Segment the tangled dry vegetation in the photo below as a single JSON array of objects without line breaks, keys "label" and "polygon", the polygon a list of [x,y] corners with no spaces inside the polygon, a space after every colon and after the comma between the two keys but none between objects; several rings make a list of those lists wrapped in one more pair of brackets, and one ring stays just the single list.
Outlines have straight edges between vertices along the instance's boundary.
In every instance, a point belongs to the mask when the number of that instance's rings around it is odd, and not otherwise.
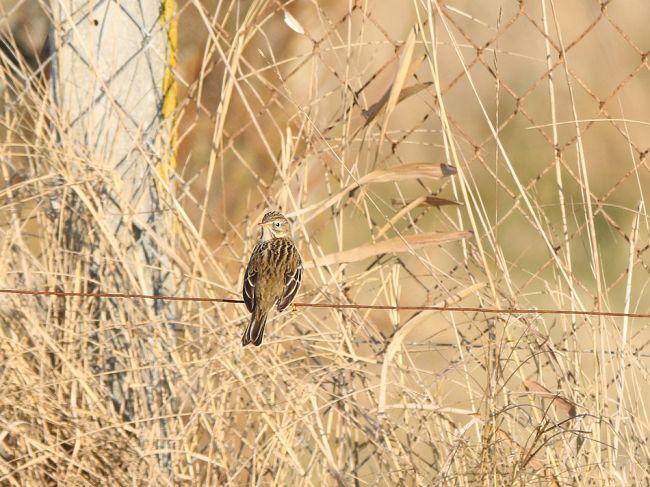
[{"label": "tangled dry vegetation", "polygon": [[[176,296],[239,299],[243,267],[254,243],[255,223],[267,208],[280,208],[293,219],[295,239],[306,263],[300,303],[422,305],[647,312],[648,228],[643,188],[648,186],[648,33],[643,21],[650,13],[645,1],[431,2],[369,2],[188,2],[179,3],[177,167],[161,178],[157,159],[147,161],[158,204],[154,220],[123,199],[114,169],[77,140],[61,136],[67,123],[36,55],[24,62],[28,44],[15,17],[29,3],[5,4],[18,64],[4,59],[0,151],[0,289],[152,294],[151,274],[165,280],[165,291]],[[647,319],[569,315],[302,307],[271,318],[263,347],[242,349],[239,338],[249,314],[237,303],[0,294],[0,485],[539,485],[646,484],[650,481],[646,399],[648,347]],[[128,231],[112,232],[106,221],[117,216]]]}]

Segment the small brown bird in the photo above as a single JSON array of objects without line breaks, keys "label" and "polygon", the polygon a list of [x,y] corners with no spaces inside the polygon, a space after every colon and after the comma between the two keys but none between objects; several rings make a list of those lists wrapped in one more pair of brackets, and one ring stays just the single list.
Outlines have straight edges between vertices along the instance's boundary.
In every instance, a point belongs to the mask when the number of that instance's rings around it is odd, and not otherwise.
[{"label": "small brown bird", "polygon": [[248,310],[252,313],[250,321],[242,337],[242,346],[252,343],[257,346],[261,345],[268,313],[272,306],[277,304],[278,311],[283,311],[293,300],[300,286],[303,272],[303,265],[299,254],[290,236],[290,223],[280,212],[270,211],[265,214],[260,225],[259,239],[252,253],[244,276],[243,291],[243,298]]}]

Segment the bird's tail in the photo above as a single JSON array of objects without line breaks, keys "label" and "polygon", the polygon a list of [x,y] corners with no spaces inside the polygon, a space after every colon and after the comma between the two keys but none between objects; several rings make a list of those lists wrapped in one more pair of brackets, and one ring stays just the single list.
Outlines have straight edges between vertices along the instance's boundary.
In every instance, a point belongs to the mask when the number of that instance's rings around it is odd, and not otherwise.
[{"label": "bird's tail", "polygon": [[251,315],[251,319],[242,337],[242,346],[247,346],[250,342],[256,346],[260,346],[262,342],[267,318],[267,312],[256,309]]}]

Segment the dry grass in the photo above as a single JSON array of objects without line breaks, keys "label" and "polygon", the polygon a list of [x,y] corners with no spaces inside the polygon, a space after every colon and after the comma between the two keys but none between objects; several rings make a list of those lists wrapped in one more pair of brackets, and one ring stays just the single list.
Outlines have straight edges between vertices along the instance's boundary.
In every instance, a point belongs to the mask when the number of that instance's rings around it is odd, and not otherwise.
[{"label": "dry grass", "polygon": [[[202,3],[191,0],[178,5],[179,38],[178,166],[168,183],[156,183],[164,221],[174,237],[167,243],[133,207],[121,203],[121,215],[155,243],[169,268],[134,260],[133,241],[116,238],[105,224],[106,194],[119,190],[112,169],[73,139],[56,139],[52,125],[66,123],[56,112],[49,84],[28,65],[4,70],[0,146],[0,288],[150,293],[141,272],[172,272],[175,295],[238,298],[242,268],[254,242],[254,224],[267,208],[280,208],[293,218],[295,238],[308,265],[299,302],[423,305],[453,303],[466,306],[650,311],[646,298],[649,267],[646,205],[648,132],[647,1],[432,2],[293,2],[286,5],[263,0]],[[248,316],[243,305],[178,302],[172,308],[145,301],[0,295],[0,483],[4,485],[245,485],[534,485],[649,484],[649,424],[645,406],[649,336],[641,319],[305,308],[272,317],[263,347],[242,349],[239,338]],[[285,6],[295,19],[284,21]]]}]

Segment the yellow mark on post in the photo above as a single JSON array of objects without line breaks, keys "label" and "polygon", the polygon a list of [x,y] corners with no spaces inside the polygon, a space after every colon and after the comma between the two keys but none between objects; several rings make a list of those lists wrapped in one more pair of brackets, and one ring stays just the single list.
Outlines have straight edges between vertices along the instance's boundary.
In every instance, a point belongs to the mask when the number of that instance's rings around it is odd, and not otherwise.
[{"label": "yellow mark on post", "polygon": [[[176,15],[176,7],[175,0],[161,0],[161,21],[163,28],[167,28],[167,37],[165,70],[163,80],[163,96],[162,113],[167,125],[169,136],[170,155],[169,164],[173,170],[176,166],[176,152],[177,136],[175,124],[176,121],[174,116],[177,103],[177,82],[175,78],[174,71],[177,65],[177,57],[178,23]],[[168,181],[168,176],[166,166],[162,165],[162,176]]]}]

